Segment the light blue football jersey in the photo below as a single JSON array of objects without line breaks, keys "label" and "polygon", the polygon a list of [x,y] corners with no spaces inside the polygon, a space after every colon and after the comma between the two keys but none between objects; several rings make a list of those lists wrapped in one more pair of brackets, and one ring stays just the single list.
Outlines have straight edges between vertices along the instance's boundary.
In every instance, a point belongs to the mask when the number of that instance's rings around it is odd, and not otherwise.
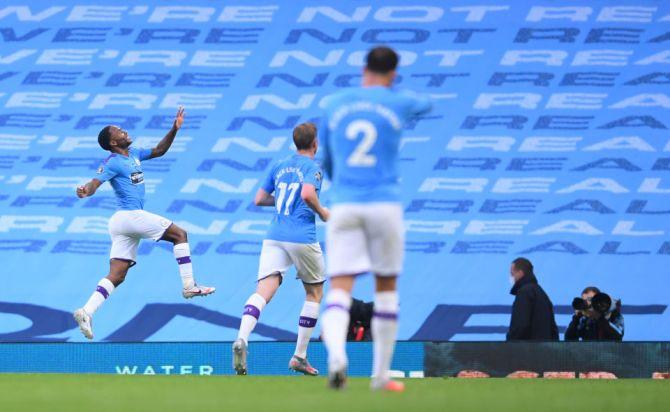
[{"label": "light blue football jersey", "polygon": [[319,129],[320,142],[324,155],[323,164],[324,170],[331,180],[330,199],[332,204],[343,203],[400,202],[399,165],[398,154],[401,135],[406,122],[413,117],[429,111],[432,105],[429,99],[408,91],[397,91],[384,87],[367,87],[346,90],[329,96],[324,100],[325,114]]},{"label": "light blue football jersey", "polygon": [[318,195],[321,188],[322,175],[321,170],[315,161],[306,156],[295,154],[276,163],[271,169],[262,185],[263,189],[270,194],[274,192],[275,202],[275,214],[266,239],[297,243],[317,243],[316,233],[315,214],[312,210],[301,198],[301,191],[304,184],[310,184],[314,186]]},{"label": "light blue football jersey", "polygon": [[117,200],[117,210],[140,210],[144,208],[144,198],[145,194],[144,177],[141,165],[141,161],[149,159],[151,153],[151,149],[130,147],[128,157],[122,155],[113,153],[107,158],[99,168],[95,177],[98,180],[103,183],[109,181],[114,190]]}]

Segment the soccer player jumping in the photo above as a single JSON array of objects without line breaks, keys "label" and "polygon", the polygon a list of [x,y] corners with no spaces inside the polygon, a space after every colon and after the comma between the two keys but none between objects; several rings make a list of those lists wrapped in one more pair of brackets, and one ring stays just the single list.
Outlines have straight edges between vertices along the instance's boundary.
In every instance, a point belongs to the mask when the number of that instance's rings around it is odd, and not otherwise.
[{"label": "soccer player jumping", "polygon": [[81,198],[92,196],[104,182],[109,181],[114,190],[117,201],[117,210],[109,220],[109,232],[112,240],[109,274],[98,282],[97,288],[83,307],[75,311],[73,315],[85,337],[93,340],[92,316],[113,291],[124,281],[129,268],[135,266],[139,239],[150,238],[156,241],[165,240],[174,244],[174,255],[177,261],[183,285],[182,296],[187,299],[196,296],[205,296],[214,292],[216,288],[197,285],[194,279],[187,234],[184,230],[167,219],[144,210],[145,185],[141,162],[147,160],[163,156],[171,146],[184,120],[184,109],[180,107],[177,113],[172,127],[162,140],[153,149],[137,148],[131,147],[132,140],[126,131],[115,126],[107,126],[101,130],[98,136],[98,142],[103,149],[111,153],[99,168],[96,177],[76,190],[77,196]]},{"label": "soccer player jumping", "polygon": [[352,289],[356,275],[368,272],[374,272],[376,283],[373,317],[371,327],[374,342],[373,373],[371,388],[375,390],[402,391],[405,385],[388,377],[396,339],[399,304],[395,281],[402,268],[404,245],[404,226],[400,192],[398,155],[401,133],[406,121],[412,117],[430,110],[431,102],[410,92],[398,92],[390,88],[395,78],[399,56],[389,47],[377,47],[368,52],[363,73],[362,87],[342,91],[327,97],[324,101],[325,116],[320,131],[324,155],[324,170],[332,181],[331,194],[332,209],[326,237],[327,271],[331,283],[322,320],[323,338],[328,351],[329,385],[337,390],[345,385],[347,367],[346,340]]},{"label": "soccer player jumping", "polygon": [[293,140],[297,149],[297,153],[279,161],[273,166],[255,197],[255,204],[261,206],[274,206],[276,210],[267,238],[263,242],[259,264],[257,289],[246,302],[237,340],[233,344],[233,367],[238,375],[247,375],[247,348],[249,336],[256,325],[261,312],[270,301],[281,284],[284,275],[291,265],[295,265],[298,278],[302,281],[306,294],[306,299],[300,314],[296,349],[289,363],[289,369],[308,375],[318,375],[318,371],[309,364],[306,357],[307,347],[319,314],[319,308],[323,293],[324,271],[323,255],[316,237],[315,213],[324,223],[329,217],[329,210],[320,204],[318,196],[321,188],[322,173],[319,167],[313,160],[319,146],[315,126],[311,123],[303,123],[293,130]]}]

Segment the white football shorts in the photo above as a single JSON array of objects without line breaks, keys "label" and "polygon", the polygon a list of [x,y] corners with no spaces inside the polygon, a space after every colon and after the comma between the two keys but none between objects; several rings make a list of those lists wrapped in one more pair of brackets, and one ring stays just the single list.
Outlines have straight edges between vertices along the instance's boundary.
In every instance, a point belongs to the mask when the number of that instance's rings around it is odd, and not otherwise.
[{"label": "white football shorts", "polygon": [[380,276],[391,276],[400,274],[403,265],[405,232],[402,205],[398,203],[384,202],[373,203],[337,204],[331,208],[330,220],[327,225],[326,247],[327,255],[327,272],[329,276],[354,275],[366,272],[372,272]]},{"label": "white football shorts", "polygon": [[141,239],[151,239],[158,242],[172,222],[164,217],[142,210],[120,210],[113,214],[109,221],[108,227],[112,242],[110,254],[110,259],[117,259],[130,261],[134,263],[136,261],[138,244]]},{"label": "white football shorts", "polygon": [[316,284],[325,282],[323,254],[319,243],[308,244],[278,241],[266,239],[263,242],[259,263],[258,278],[259,281],[277,272],[281,274],[282,278],[291,265],[295,265],[297,272],[297,276],[304,284]]}]

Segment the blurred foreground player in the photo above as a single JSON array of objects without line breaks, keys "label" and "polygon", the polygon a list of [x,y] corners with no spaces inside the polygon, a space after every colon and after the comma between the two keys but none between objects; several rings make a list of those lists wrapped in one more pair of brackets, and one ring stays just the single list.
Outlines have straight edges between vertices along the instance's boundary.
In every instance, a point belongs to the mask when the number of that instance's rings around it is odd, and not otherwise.
[{"label": "blurred foreground player", "polygon": [[100,280],[96,289],[84,306],[74,312],[74,317],[86,339],[93,339],[92,322],[92,315],[110,295],[125,279],[128,269],[136,264],[137,249],[140,239],[149,238],[155,241],[165,240],[174,244],[174,255],[177,261],[183,285],[182,296],[186,298],[209,295],[214,292],[216,288],[197,285],[194,280],[187,234],[184,230],[167,219],[144,210],[145,187],[141,161],[147,160],[163,156],[171,146],[184,118],[184,110],[180,107],[171,129],[155,148],[149,149],[131,147],[132,141],[127,132],[115,126],[107,126],[101,130],[98,136],[98,142],[103,149],[111,153],[97,171],[97,176],[84,185],[77,188],[76,193],[79,198],[92,196],[104,182],[109,181],[113,188],[117,199],[117,210],[109,220],[109,232],[112,240],[109,274]]},{"label": "blurred foreground player", "polygon": [[316,127],[311,123],[304,123],[294,128],[293,137],[297,153],[279,161],[273,167],[255,197],[255,204],[261,206],[274,206],[276,210],[267,238],[263,242],[259,265],[257,290],[246,302],[237,340],[233,344],[233,367],[238,375],[247,375],[247,349],[249,336],[256,325],[261,312],[274,295],[281,284],[284,275],[291,265],[295,265],[298,277],[302,282],[307,296],[300,314],[297,343],[294,355],[289,363],[289,369],[308,375],[318,375],[318,371],[309,364],[306,353],[308,344],[317,321],[325,277],[322,251],[316,237],[315,213],[324,222],[328,220],[329,210],[320,204],[318,196],[321,188],[322,172],[314,160],[319,144],[316,134]]},{"label": "blurred foreground player", "polygon": [[389,379],[389,371],[396,338],[399,301],[396,286],[396,279],[402,268],[404,245],[404,226],[400,194],[398,154],[402,130],[407,120],[431,109],[430,101],[409,92],[397,92],[391,88],[396,75],[398,56],[391,48],[377,46],[368,53],[363,74],[362,88],[350,89],[325,98],[325,115],[321,136],[324,154],[324,170],[332,181],[331,195],[332,207],[331,218],[327,228],[327,272],[331,281],[331,288],[326,298],[326,308],[323,315],[322,334],[328,351],[329,385],[337,389],[344,386],[348,361],[345,346],[350,314],[351,292],[356,275],[368,272],[374,272],[376,283],[373,318],[371,326],[374,346],[372,389],[403,391],[404,384]]}]

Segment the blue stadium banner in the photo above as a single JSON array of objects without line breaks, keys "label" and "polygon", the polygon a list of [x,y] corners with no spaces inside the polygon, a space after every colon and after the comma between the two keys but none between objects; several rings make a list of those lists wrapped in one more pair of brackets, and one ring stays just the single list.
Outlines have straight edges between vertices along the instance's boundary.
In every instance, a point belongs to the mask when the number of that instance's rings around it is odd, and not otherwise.
[{"label": "blue stadium banner", "polygon": [[[235,373],[232,367],[231,344],[215,342],[156,342],[148,343],[0,343],[0,373],[83,373],[141,375],[229,375]],[[251,342],[249,349],[249,373],[255,375],[289,375],[288,363],[294,352],[294,342]],[[424,344],[417,342],[398,342],[392,366],[392,375],[400,377],[423,377],[424,359]],[[347,350],[349,355],[349,375],[354,376],[370,376],[372,369],[372,344],[368,342],[357,342],[348,344]],[[325,372],[327,368],[327,357],[325,347],[321,342],[313,342],[310,348],[309,360],[314,367]]]},{"label": "blue stadium banner", "polygon": [[[274,161],[292,152],[291,128],[303,121],[319,120],[321,99],[334,91],[359,85],[366,50],[382,43],[396,48],[401,56],[398,85],[432,97],[434,111],[407,124],[401,146],[403,198],[407,232],[405,269],[399,282],[401,296],[400,339],[454,340],[503,340],[511,303],[508,280],[509,263],[520,254],[533,260],[539,280],[557,307],[557,323],[564,328],[570,320],[569,302],[590,284],[623,301],[627,340],[670,340],[670,200],[670,94],[670,4],[666,1],[581,0],[419,1],[243,1],[133,2],[125,0],[73,1],[19,0],[0,4],[0,258],[3,263],[3,287],[0,296],[0,341],[77,342],[84,340],[69,314],[87,300],[99,279],[107,273],[110,242],[107,223],[116,206],[108,183],[93,198],[77,199],[74,188],[93,177],[106,154],[97,144],[98,130],[111,123],[127,129],[139,148],[155,145],[170,126],[177,106],[186,106],[185,123],[167,156],[143,163],[147,210],[167,217],[188,231],[195,274],[201,283],[218,287],[215,295],[195,302],[183,300],[177,266],[169,244],[142,241],[136,267],[93,318],[96,342],[225,341],[234,339],[245,301],[254,289],[260,246],[272,212],[252,205],[252,196]],[[251,341],[287,340],[294,338],[305,293],[291,272],[261,319]],[[367,277],[355,289],[355,297],[371,301],[373,280]],[[329,205],[327,181],[321,197]]]}]

